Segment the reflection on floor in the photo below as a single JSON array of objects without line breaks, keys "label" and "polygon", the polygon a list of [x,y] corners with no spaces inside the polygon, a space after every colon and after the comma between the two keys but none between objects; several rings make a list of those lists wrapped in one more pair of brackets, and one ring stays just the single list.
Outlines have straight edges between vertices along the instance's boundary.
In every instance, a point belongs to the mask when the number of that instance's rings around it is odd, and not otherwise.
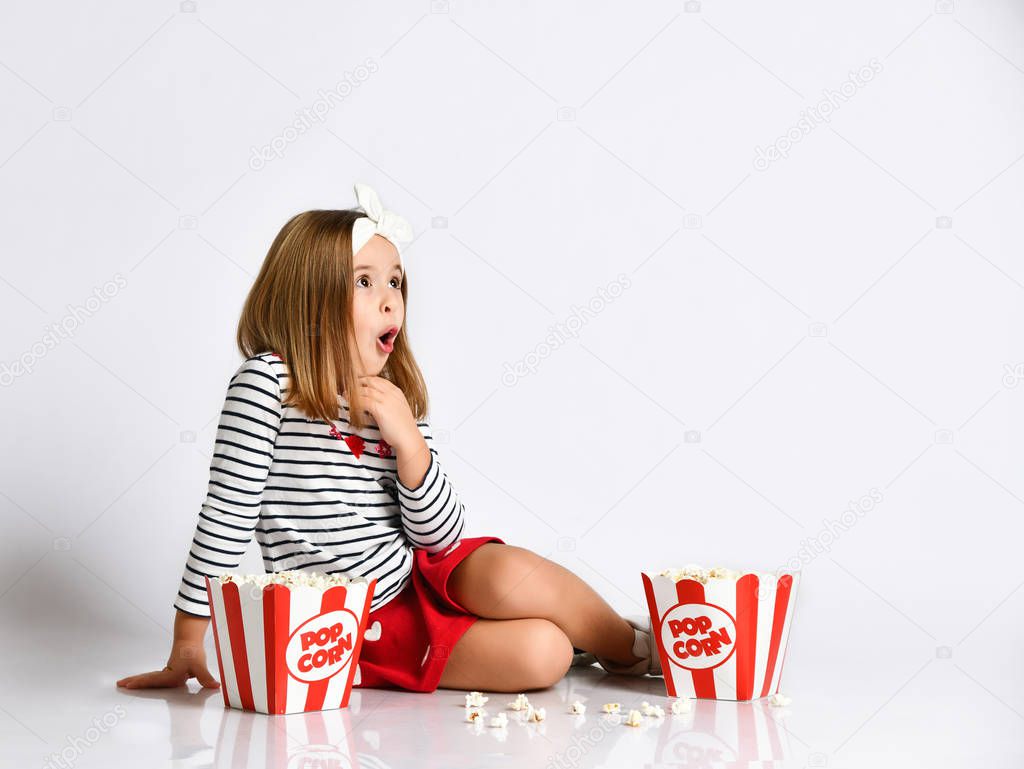
[{"label": "reflection on floor", "polygon": [[[689,713],[672,715],[661,678],[612,676],[595,667],[575,669],[554,688],[528,693],[530,703],[547,711],[542,722],[526,722],[525,712],[507,709],[515,694],[487,693],[486,717],[505,712],[509,724],[503,728],[465,721],[465,692],[443,689],[427,695],[385,690],[355,690],[347,709],[271,717],[224,708],[221,695],[215,691],[195,691],[123,693],[133,714],[145,709],[153,719],[164,709],[171,756],[178,766],[240,767],[245,766],[303,767],[354,767],[470,766],[503,765],[513,756],[517,766],[583,767],[756,765],[794,758],[786,722],[788,709],[771,707],[766,700],[745,703],[694,700]],[[645,701],[664,707],[665,717],[644,717],[639,727],[626,725],[626,715]],[[605,702],[620,702],[621,714],[615,717],[601,712]],[[569,704],[578,700],[587,706],[584,715],[569,714]],[[153,707],[135,708],[141,700]]]}]

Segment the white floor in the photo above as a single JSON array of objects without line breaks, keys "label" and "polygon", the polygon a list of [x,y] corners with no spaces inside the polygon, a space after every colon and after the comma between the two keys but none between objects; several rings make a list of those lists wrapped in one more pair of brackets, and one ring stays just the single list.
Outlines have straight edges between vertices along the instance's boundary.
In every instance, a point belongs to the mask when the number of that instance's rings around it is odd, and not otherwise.
[{"label": "white floor", "polygon": [[[625,712],[646,700],[669,709],[661,678],[610,676],[597,667],[573,669],[556,687],[528,694],[532,703],[547,709],[542,723],[526,723],[505,705],[514,695],[489,692],[488,714],[504,711],[511,718],[504,730],[465,723],[464,692],[441,690],[426,695],[382,690],[354,690],[348,709],[273,717],[224,709],[220,691],[197,688],[128,692],[114,688],[112,662],[122,674],[139,668],[113,647],[78,647],[72,637],[62,646],[37,646],[38,655],[17,668],[5,683],[0,718],[1,764],[14,767],[106,767],[123,765],[197,767],[393,767],[530,767],[777,766],[810,767],[899,766],[1019,766],[1024,762],[1019,715],[941,659],[930,661],[869,699],[833,689],[841,677],[810,674],[805,665],[789,690],[794,702],[787,708],[770,707],[766,701],[747,703],[696,701],[690,714],[645,719],[642,727],[630,727],[600,713],[604,702],[618,701]],[[588,706],[584,716],[569,715],[568,704],[578,698]],[[34,640],[22,637],[23,649]],[[815,678],[830,685],[813,686]]]}]

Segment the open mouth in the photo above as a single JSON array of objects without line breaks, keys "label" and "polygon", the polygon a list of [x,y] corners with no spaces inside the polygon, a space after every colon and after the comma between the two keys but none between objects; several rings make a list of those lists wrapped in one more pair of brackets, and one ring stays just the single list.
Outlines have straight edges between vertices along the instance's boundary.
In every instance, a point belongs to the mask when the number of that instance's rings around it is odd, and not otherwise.
[{"label": "open mouth", "polygon": [[377,338],[377,344],[379,349],[385,353],[392,353],[394,346],[394,340],[398,333],[399,329],[396,327],[391,327]]}]

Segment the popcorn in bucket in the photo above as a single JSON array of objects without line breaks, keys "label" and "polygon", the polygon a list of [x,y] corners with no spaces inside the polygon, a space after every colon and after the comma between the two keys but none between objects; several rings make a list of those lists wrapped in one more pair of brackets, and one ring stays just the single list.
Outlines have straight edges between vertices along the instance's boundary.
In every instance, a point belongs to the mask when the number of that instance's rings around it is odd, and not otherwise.
[{"label": "popcorn in bucket", "polygon": [[688,566],[681,569],[667,569],[655,574],[641,572],[668,696],[729,700],[753,700],[777,692],[792,619],[797,578],[791,574],[740,573],[727,569],[704,569],[698,566]]},{"label": "popcorn in bucket", "polygon": [[285,714],[347,707],[355,676],[376,581],[310,572],[290,571],[258,575],[225,575],[206,579],[224,706],[269,714]]}]

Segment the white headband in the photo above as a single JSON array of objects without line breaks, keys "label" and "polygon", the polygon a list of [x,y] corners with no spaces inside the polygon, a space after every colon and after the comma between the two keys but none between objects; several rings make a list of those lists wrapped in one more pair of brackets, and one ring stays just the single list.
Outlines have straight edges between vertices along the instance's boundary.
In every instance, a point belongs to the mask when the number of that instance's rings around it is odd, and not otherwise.
[{"label": "white headband", "polygon": [[352,251],[354,256],[375,234],[383,236],[395,245],[401,263],[402,258],[401,254],[403,246],[409,243],[413,238],[412,228],[408,221],[393,211],[384,209],[376,192],[368,185],[357,183],[354,186],[359,205],[368,216],[359,218],[354,222],[352,232]]}]

